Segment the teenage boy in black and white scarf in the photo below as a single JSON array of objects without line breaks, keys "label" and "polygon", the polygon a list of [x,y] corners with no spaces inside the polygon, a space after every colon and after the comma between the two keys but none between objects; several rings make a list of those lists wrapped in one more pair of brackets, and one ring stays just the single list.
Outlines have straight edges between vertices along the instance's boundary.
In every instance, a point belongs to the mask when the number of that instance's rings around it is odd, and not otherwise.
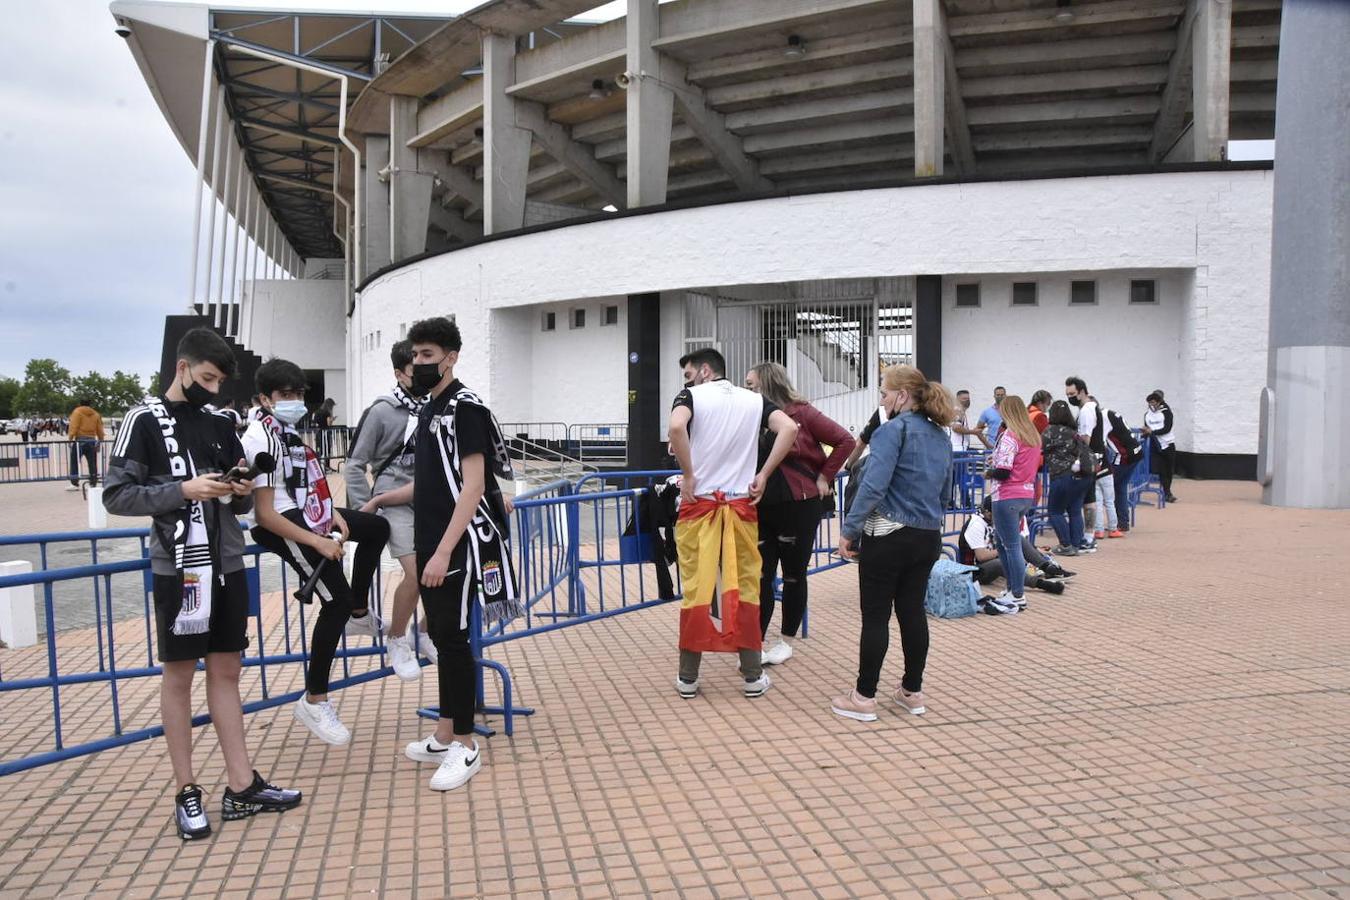
[{"label": "teenage boy in black and white scarf", "polygon": [[[251,532],[255,542],[281,557],[305,581],[322,565],[315,594],[320,602],[309,647],[310,657],[305,679],[307,691],[293,706],[293,716],[325,743],[338,746],[349,743],[351,734],[328,699],[329,676],[339,642],[350,618],[354,632],[376,637],[380,632],[377,617],[368,607],[369,589],[391,531],[382,517],[334,506],[325,475],[326,468],[314,450],[305,444],[293,427],[305,414],[304,394],[307,384],[303,371],[293,362],[275,357],[259,367],[255,376],[257,390],[265,396],[269,410],[261,411],[245,432],[242,443],[247,453],[269,452],[278,462],[273,472],[260,474],[255,482],[257,526]],[[357,544],[350,584],[343,571],[343,543],[349,539]]]},{"label": "teenage boy in black and white scarf", "polygon": [[211,830],[192,768],[192,683],[197,661],[205,657],[208,708],[224,757],[228,781],[222,802],[223,819],[241,819],[263,811],[283,811],[299,805],[302,793],[269,785],[252,767],[245,744],[239,684],[242,651],[246,648],[249,595],[242,558],[244,543],[236,515],[249,511],[252,481],[223,481],[220,474],[243,464],[245,455],[230,421],[204,410],[236,368],[230,345],[208,328],[189,330],[178,344],[175,374],[163,396],[150,398],[127,414],[113,446],[102,501],[109,512],[121,516],[154,516],[150,552],[159,657],[162,663],[161,710],[164,731],[177,787],[176,823],[182,839],[204,838]]},{"label": "teenage boy in black and white scarf", "polygon": [[415,441],[415,482],[384,495],[387,506],[413,501],[417,570],[431,637],[437,649],[440,716],[434,735],[406,746],[405,754],[414,761],[440,763],[429,784],[433,790],[451,790],[464,784],[481,769],[481,753],[473,737],[477,666],[470,644],[471,606],[481,598],[484,623],[513,618],[521,612],[509,542],[510,503],[502,496],[497,479],[512,479],[511,465],[499,427],[485,404],[453,376],[462,342],[456,323],[444,317],[416,322],[407,334],[414,353],[412,392],[416,395],[430,394],[419,415]]}]

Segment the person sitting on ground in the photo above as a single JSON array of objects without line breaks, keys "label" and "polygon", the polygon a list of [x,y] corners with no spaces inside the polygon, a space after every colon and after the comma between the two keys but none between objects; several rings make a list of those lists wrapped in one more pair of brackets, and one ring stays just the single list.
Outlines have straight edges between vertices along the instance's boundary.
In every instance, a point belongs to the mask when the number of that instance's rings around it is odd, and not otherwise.
[{"label": "person sitting on ground", "polygon": [[[980,585],[988,585],[1005,576],[993,523],[992,501],[986,496],[977,513],[968,518],[963,526],[958,540],[959,560],[962,564],[976,566],[975,579]],[[1064,587],[1062,580],[1073,577],[1076,573],[1064,569],[1034,546],[1026,532],[1025,520],[1023,519],[1021,541],[1025,561],[1040,570],[1037,574],[1027,574],[1025,581],[1026,586],[1054,594],[1063,593]]]}]

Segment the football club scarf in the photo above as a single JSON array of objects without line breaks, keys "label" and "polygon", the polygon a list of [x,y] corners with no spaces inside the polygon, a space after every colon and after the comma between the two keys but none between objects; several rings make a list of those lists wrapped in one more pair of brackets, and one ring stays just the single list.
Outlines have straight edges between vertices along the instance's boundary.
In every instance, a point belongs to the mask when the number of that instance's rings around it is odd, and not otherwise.
[{"label": "football club scarf", "polygon": [[[485,625],[512,620],[525,612],[518,593],[514,562],[511,557],[509,520],[500,492],[484,492],[465,535],[469,543],[468,562],[471,578],[466,583],[476,582],[481,586]],[[458,502],[464,486],[462,468],[455,428],[456,412],[461,404],[478,407],[488,414],[492,445],[491,453],[485,457],[485,465],[498,479],[513,480],[510,458],[497,421],[480,398],[466,388],[460,388],[450,399],[444,413],[432,419],[430,427],[454,501]],[[467,627],[468,603],[464,607],[461,627]]]},{"label": "football club scarf", "polygon": [[[676,530],[676,542],[684,594],[681,603],[679,645],[681,650],[705,652],[735,652],[745,649],[758,650],[762,648],[759,596],[762,563],[758,547],[757,509],[748,498],[729,499],[720,491],[711,498],[699,498],[681,505]],[[712,605],[721,574],[722,584],[720,604],[721,628],[712,617]]]},{"label": "football club scarf", "polygon": [[[214,585],[214,570],[204,505],[200,500],[184,505],[172,529],[156,524],[155,533],[165,550],[172,552],[183,601],[172,625],[172,632],[177,635],[205,634],[209,629]],[[190,453],[177,438],[175,421],[159,397],[147,397],[143,404],[157,420],[169,461],[170,474],[180,482],[188,480],[197,474]]]},{"label": "football club scarf", "polygon": [[324,466],[313,449],[303,442],[298,433],[263,409],[259,409],[256,415],[274,439],[273,454],[278,460],[284,460],[285,486],[301,511],[307,527],[318,534],[328,535],[332,529],[333,515],[333,501]]}]

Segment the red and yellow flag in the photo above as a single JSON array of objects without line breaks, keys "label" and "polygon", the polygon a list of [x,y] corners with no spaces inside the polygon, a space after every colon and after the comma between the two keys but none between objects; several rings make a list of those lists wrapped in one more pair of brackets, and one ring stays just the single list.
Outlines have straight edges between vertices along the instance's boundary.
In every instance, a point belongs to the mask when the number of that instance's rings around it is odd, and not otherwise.
[{"label": "red and yellow flag", "polygon": [[[698,499],[681,507],[676,528],[676,541],[680,571],[684,591],[681,605],[679,646],[681,650],[708,652],[734,652],[744,649],[761,649],[759,590],[762,563],[758,547],[757,508],[746,498],[729,500],[720,492],[711,499]],[[721,628],[717,627],[712,617],[712,603],[720,577],[722,585],[720,604]]]}]

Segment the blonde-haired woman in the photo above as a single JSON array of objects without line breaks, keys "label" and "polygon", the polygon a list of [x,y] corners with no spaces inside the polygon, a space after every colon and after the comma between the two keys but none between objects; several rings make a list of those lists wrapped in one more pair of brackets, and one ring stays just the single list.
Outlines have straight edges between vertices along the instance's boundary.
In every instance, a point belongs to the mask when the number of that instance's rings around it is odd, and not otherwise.
[{"label": "blonde-haired woman", "polygon": [[877,720],[876,690],[889,643],[892,610],[899,620],[905,672],[892,697],[908,713],[919,715],[927,711],[921,685],[930,640],[924,604],[929,574],[941,551],[941,530],[952,489],[952,452],[945,428],[956,416],[954,400],[944,386],[930,381],[913,365],[893,365],[883,372],[882,402],[890,417],[870,438],[870,460],[841,529],[840,556],[859,561],[861,626],[858,678],[854,689],[832,701],[832,711],[841,716],[867,722]]},{"label": "blonde-haired woman", "polygon": [[1038,472],[1042,461],[1041,435],[1033,423],[1022,399],[1016,395],[1007,395],[999,405],[1005,428],[998,440],[990,459],[986,477],[990,484],[995,529],[999,546],[998,551],[1004,570],[1007,588],[999,600],[1015,602],[1019,608],[1025,609],[1027,604],[1024,598],[1026,564],[1022,548],[1022,520],[1034,506]]},{"label": "blonde-haired woman", "polygon": [[[784,366],[771,361],[754,366],[747,374],[745,384],[788,415],[798,424],[798,437],[791,451],[771,477],[758,506],[760,548],[762,560],[760,607],[762,637],[766,638],[775,607],[774,582],[781,564],[782,578],[782,608],[779,640],[763,651],[763,664],[780,665],[793,655],[793,645],[808,605],[807,573],[826,499],[831,495],[835,477],[856,443],[848,431],[819,411],[793,389]],[[772,448],[772,432],[765,432],[771,440],[761,441],[761,464]],[[833,447],[827,456],[823,446]]]}]

